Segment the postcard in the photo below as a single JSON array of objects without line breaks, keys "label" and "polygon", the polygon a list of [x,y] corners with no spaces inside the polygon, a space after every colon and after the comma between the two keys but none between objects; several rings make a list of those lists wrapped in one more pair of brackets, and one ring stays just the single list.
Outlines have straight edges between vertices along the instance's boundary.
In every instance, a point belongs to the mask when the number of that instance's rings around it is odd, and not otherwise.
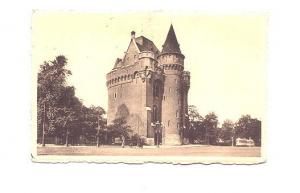
[{"label": "postcard", "polygon": [[50,12],[34,10],[32,16],[32,63],[33,67],[32,90],[32,161],[37,162],[86,162],[109,163],[158,163],[191,164],[195,163],[252,164],[266,162],[266,132],[267,128],[266,111],[267,82],[266,78],[267,54],[267,15],[259,14],[208,15],[199,13],[138,12],[118,13],[88,13],[69,11]]}]

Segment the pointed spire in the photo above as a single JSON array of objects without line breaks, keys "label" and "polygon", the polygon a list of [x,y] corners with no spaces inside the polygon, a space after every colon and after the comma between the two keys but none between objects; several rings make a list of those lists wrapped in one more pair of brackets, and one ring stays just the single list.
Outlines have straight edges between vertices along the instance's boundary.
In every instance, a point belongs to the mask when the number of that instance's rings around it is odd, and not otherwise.
[{"label": "pointed spire", "polygon": [[179,47],[179,46],[174,29],[173,30],[173,25],[171,24],[168,34],[162,49],[162,53],[181,53],[181,51]]}]

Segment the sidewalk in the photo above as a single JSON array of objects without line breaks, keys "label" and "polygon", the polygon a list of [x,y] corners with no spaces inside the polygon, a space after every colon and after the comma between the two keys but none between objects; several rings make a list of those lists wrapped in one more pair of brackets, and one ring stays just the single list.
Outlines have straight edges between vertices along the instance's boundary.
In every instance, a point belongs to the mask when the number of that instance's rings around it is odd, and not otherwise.
[{"label": "sidewalk", "polygon": [[178,148],[193,147],[208,147],[209,145],[194,144],[191,144],[187,145],[159,145],[159,147],[155,146],[157,145],[147,146],[146,145],[142,148],[150,148],[148,149],[155,148]]},{"label": "sidewalk", "polygon": [[[169,148],[177,148],[194,147],[209,147],[209,145],[193,144],[189,144],[187,145],[159,145],[159,147],[158,147],[155,145],[147,146],[149,145],[144,145],[143,148],[145,149],[149,149],[164,148],[162,149]],[[93,147],[97,148],[97,146],[93,145],[70,145],[67,147],[80,148],[84,148],[88,147],[95,148]],[[100,145],[99,148],[123,148],[120,145]],[[64,148],[66,147],[65,145],[47,144],[46,143],[45,147],[60,147]],[[126,145],[124,148],[136,148],[141,149],[140,147],[136,146],[130,146]],[[44,147],[40,144],[37,144],[37,147]]]}]

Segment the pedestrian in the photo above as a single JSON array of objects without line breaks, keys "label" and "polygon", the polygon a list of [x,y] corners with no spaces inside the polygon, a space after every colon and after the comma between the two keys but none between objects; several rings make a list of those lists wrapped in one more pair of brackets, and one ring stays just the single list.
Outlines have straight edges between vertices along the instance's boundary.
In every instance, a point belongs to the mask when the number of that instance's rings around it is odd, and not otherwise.
[{"label": "pedestrian", "polygon": [[140,139],[140,148],[143,148],[144,142],[144,138],[142,136]]},{"label": "pedestrian", "polygon": [[124,148],[125,144],[125,139],[124,135],[121,136],[122,140],[122,148]]}]

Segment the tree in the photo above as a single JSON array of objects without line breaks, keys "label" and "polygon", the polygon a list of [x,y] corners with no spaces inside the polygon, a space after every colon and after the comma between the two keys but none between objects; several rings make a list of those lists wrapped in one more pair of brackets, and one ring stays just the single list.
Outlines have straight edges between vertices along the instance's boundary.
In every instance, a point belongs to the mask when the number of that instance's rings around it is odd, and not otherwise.
[{"label": "tree", "polygon": [[123,117],[119,117],[121,118],[116,118],[111,125],[108,125],[108,129],[110,133],[112,138],[123,137],[128,138],[130,134],[132,131],[127,123],[126,119]]},{"label": "tree", "polygon": [[94,140],[96,136],[97,146],[101,145],[100,144],[100,139],[103,134],[104,130],[103,130],[106,126],[106,119],[103,118],[104,113],[105,115],[105,110],[101,107],[90,106],[92,107],[88,108],[85,107],[82,114],[82,132],[85,138],[89,140],[90,141]]},{"label": "tree", "polygon": [[217,133],[218,119],[217,115],[213,112],[212,112],[208,114],[204,117],[203,123],[205,130],[205,143],[211,145],[215,144],[216,143]]},{"label": "tree", "polygon": [[225,143],[229,142],[227,141],[232,141],[234,129],[234,125],[233,121],[232,121],[228,119],[225,119],[223,123],[221,128],[218,128],[217,137],[219,140],[224,142]]},{"label": "tree", "polygon": [[70,142],[70,138],[74,144],[74,139],[78,139],[82,135],[87,139],[93,140],[99,133],[96,128],[99,126],[104,127],[105,120],[101,116],[106,112],[100,107],[94,107],[86,108],[83,104],[75,95],[75,88],[72,86],[66,86],[66,80],[67,76],[71,75],[71,71],[66,69],[67,59],[63,56],[57,56],[53,61],[47,62],[40,66],[40,70],[38,74],[38,89],[37,87],[38,95],[37,99],[38,119],[38,134],[42,141],[43,147],[45,144],[45,135],[58,137],[62,139],[64,138],[66,146],[68,146]]},{"label": "tree", "polygon": [[196,122],[201,120],[202,118],[198,111],[197,107],[193,105],[189,105],[188,108],[188,112],[189,120],[192,122]]},{"label": "tree", "polygon": [[59,99],[63,93],[64,88],[66,83],[66,77],[72,73],[69,70],[65,69],[67,63],[67,59],[62,55],[57,57],[52,61],[48,62],[44,62],[44,64],[40,66],[40,70],[38,74],[37,95],[37,100],[38,134],[42,134],[42,141],[43,147],[45,144],[45,135],[53,134],[55,131],[55,123],[56,117],[60,108],[58,103]]},{"label": "tree", "polygon": [[71,135],[73,139],[76,136],[80,133],[81,122],[81,110],[83,105],[81,101],[75,96],[75,88],[71,86],[66,86],[65,88],[64,86],[64,91],[58,101],[58,108],[59,110],[55,121],[56,125],[56,131],[62,135],[60,136],[65,136],[65,145],[68,146],[69,144],[69,138]]},{"label": "tree", "polygon": [[253,119],[252,120],[250,130],[250,135],[251,137],[254,141],[256,146],[261,146],[261,121],[255,118]]},{"label": "tree", "polygon": [[60,108],[60,114],[55,121],[57,127],[55,128],[60,128],[61,130],[56,132],[62,134],[64,137],[65,135],[65,145],[68,146],[69,144],[69,136],[72,132],[75,127],[76,129],[76,124],[73,123],[77,120],[78,120],[78,116],[76,116],[76,112],[71,109],[66,108],[62,108],[61,110]]},{"label": "tree", "polygon": [[204,140],[205,131],[204,130],[203,122],[203,118],[199,113],[196,106],[192,105],[191,104],[188,108],[189,124],[188,133],[188,137],[190,141],[190,143],[198,143],[203,140]]},{"label": "tree", "polygon": [[261,121],[255,118],[251,118],[251,116],[249,115],[243,115],[237,122],[235,126],[236,134],[235,136],[241,138],[250,138],[254,140],[255,144],[255,145],[260,146],[261,144]]}]

